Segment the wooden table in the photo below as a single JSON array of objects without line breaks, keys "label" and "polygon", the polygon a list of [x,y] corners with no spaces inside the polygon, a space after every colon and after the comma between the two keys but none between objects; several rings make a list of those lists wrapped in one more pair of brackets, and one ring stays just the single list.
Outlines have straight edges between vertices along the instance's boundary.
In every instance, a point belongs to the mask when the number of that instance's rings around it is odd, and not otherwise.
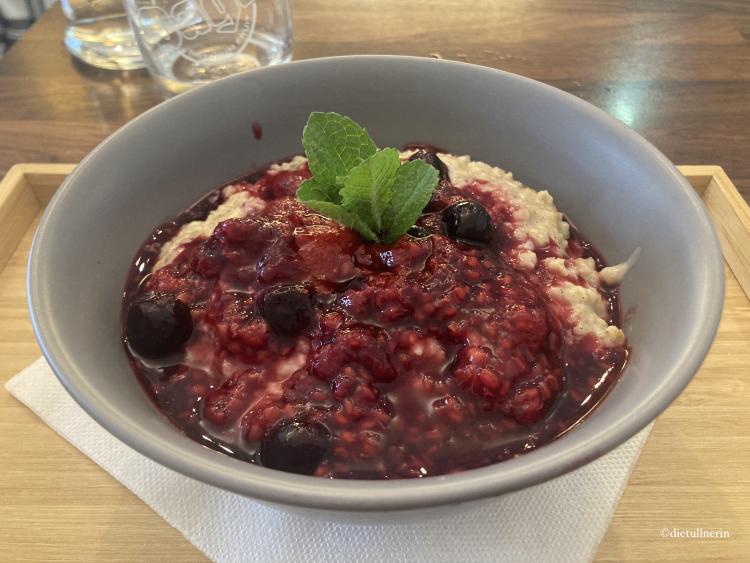
[{"label": "wooden table", "polygon": [[[750,196],[750,7],[746,1],[609,0],[435,1],[299,0],[295,5],[296,58],[359,53],[409,54],[462,60],[515,72],[558,86],[603,108],[643,134],[675,162],[721,164],[747,200]],[[750,555],[750,498],[748,388],[746,339],[737,334],[738,362],[728,374],[709,366],[680,399],[661,416],[643,453],[596,558],[601,561],[740,560]],[[2,437],[0,483],[0,560],[43,559],[110,560],[203,560],[197,551],[133,495],[51,431],[28,433],[24,429],[40,424],[33,415],[0,390],[0,433]],[[93,70],[71,60],[61,42],[65,19],[55,6],[0,60],[0,177],[16,162],[75,162],[120,125],[162,99],[144,71],[121,73]],[[664,539],[661,528],[729,529],[730,539]],[[1,356],[0,381],[5,382],[38,352],[32,345]],[[20,334],[31,334],[23,309],[0,302],[1,315],[17,317]],[[21,283],[4,289],[20,298],[25,290]],[[26,265],[16,260],[9,268],[22,269]],[[70,477],[61,487],[60,472]],[[722,330],[732,331],[731,321]]]}]

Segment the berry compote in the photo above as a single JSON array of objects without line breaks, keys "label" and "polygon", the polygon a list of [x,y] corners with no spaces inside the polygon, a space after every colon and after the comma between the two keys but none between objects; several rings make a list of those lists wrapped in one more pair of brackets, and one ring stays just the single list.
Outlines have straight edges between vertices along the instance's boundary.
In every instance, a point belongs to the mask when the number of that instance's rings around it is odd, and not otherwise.
[{"label": "berry compote", "polygon": [[[550,442],[577,424],[605,395],[626,363],[626,346],[600,346],[592,335],[571,339],[563,328],[571,322],[552,306],[544,288],[549,272],[518,267],[505,252],[514,235],[507,226],[510,213],[474,185],[453,186],[445,169],[435,194],[416,226],[390,246],[365,242],[354,232],[306,208],[294,198],[298,185],[311,174],[303,160],[298,167],[268,168],[210,194],[172,221],[156,229],[139,251],[127,281],[123,305],[123,339],[135,373],[160,410],[186,435],[219,452],[276,469],[332,478],[412,478],[456,472],[505,460]],[[252,212],[217,222],[214,230],[184,242],[169,261],[159,258],[165,246],[186,224],[207,219],[230,198],[242,193]],[[573,227],[566,254],[573,258],[594,258],[600,270],[604,261]],[[619,323],[618,291],[601,288],[610,324]],[[429,153],[419,156],[434,167],[442,164]]]}]

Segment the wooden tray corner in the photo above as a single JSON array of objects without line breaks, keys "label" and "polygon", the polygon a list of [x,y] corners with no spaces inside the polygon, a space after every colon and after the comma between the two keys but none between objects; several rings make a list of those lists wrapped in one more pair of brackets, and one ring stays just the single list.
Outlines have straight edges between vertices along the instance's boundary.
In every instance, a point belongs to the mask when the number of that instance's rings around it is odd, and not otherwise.
[{"label": "wooden tray corner", "polygon": [[[750,429],[744,393],[750,350],[750,209],[720,166],[679,166],[705,204],[719,233],[727,266],[725,309],[714,346],[687,390],[660,416],[644,448],[596,557],[603,561],[684,560],[698,556],[712,559],[719,550],[737,555],[750,553],[750,482],[746,474],[750,461]],[[159,554],[171,560],[202,560],[201,556],[186,540],[118,482],[57,435],[11,396],[0,392],[0,448],[6,455],[0,478],[0,495],[3,499],[0,524],[7,533],[0,536],[0,553],[14,559],[32,557],[48,559],[110,559],[139,560]],[[28,250],[38,217],[74,164],[19,164],[12,167],[0,183],[0,376],[3,382],[40,356],[26,310],[25,279]],[[733,536],[729,539],[664,539],[658,531],[672,529],[727,529]]]}]

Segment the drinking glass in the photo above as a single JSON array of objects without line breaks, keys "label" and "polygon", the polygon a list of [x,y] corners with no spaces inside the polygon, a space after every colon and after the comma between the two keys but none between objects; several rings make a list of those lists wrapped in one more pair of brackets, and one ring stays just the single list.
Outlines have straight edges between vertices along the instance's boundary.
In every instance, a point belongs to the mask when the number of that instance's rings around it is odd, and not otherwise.
[{"label": "drinking glass", "polygon": [[246,70],[290,61],[292,52],[292,37],[291,0],[124,0],[124,4],[147,66],[152,76],[168,94],[182,93],[194,86]]},{"label": "drinking glass", "polygon": [[86,63],[101,68],[120,70],[138,69],[145,66],[137,43],[130,26],[122,4],[122,0],[61,0],[62,9],[70,23],[65,32],[64,42],[69,52]]}]

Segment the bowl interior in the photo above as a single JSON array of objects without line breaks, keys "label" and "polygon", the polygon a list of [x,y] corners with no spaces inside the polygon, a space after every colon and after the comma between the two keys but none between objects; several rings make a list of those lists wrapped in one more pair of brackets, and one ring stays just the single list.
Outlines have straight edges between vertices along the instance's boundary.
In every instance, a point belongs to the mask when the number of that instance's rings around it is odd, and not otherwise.
[{"label": "bowl interior", "polygon": [[[575,468],[611,449],[643,427],[679,393],[699,366],[713,337],[721,309],[723,282],[720,250],[701,203],[675,168],[648,143],[597,109],[555,89],[510,74],[460,63],[401,57],[346,57],[308,61],[241,74],[177,97],[134,120],[95,149],[72,174],[50,204],[33,243],[29,277],[30,303],[35,329],[46,356],[68,390],[104,427],[146,455],[196,478],[261,499],[310,507],[357,510],[407,509],[478,498],[524,487]],[[457,475],[404,482],[334,482],[276,472],[246,464],[206,449],[177,433],[152,405],[130,370],[120,339],[119,326],[121,298],[126,272],[139,246],[155,225],[169,219],[207,192],[267,162],[301,152],[300,133],[310,111],[338,111],[365,125],[379,146],[401,146],[409,142],[425,142],[506,168],[531,187],[550,190],[558,205],[600,249],[611,264],[624,260],[639,247],[641,256],[622,286],[622,300],[632,357],[623,376],[610,395],[584,424],[555,442],[514,460]],[[251,129],[254,121],[262,123],[263,139],[256,140]]]}]

